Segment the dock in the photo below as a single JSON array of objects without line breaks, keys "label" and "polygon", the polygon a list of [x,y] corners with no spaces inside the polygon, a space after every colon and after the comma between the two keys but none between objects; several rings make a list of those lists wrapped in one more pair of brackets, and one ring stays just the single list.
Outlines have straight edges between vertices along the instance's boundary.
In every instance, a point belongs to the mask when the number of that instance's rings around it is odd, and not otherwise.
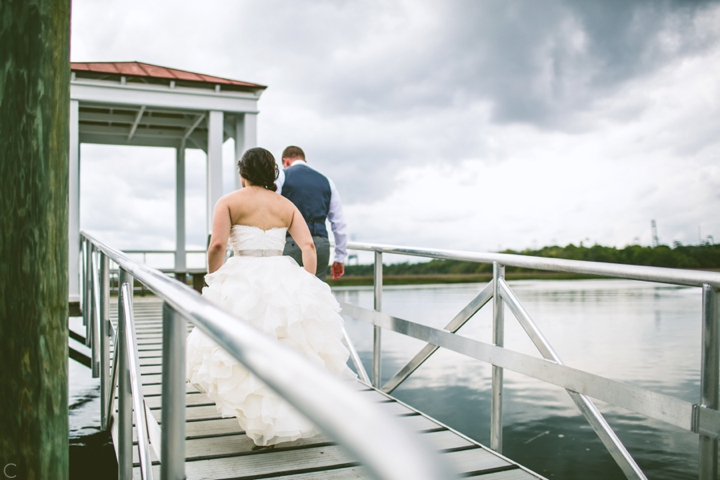
[{"label": "dock", "polygon": [[[235,418],[221,418],[212,400],[186,383],[186,448],[185,469],[188,480],[211,479],[278,479],[329,480],[369,478],[361,467],[336,444],[322,435],[281,444],[271,449],[252,450],[253,442],[244,434]],[[348,386],[398,420],[404,427],[418,435],[447,459],[463,477],[490,480],[518,480],[544,478],[388,395],[357,381],[347,381]],[[153,297],[137,298],[133,306],[140,363],[142,391],[146,407],[157,423],[161,422],[162,301]],[[137,433],[134,428],[134,479],[141,479],[137,449]],[[151,451],[154,478],[160,479],[160,463],[153,447]],[[117,304],[111,304],[110,313],[111,323],[117,324]],[[113,427],[113,441],[117,445],[117,431]],[[149,425],[151,446],[153,442],[153,428]],[[118,424],[113,417],[113,425]]]}]

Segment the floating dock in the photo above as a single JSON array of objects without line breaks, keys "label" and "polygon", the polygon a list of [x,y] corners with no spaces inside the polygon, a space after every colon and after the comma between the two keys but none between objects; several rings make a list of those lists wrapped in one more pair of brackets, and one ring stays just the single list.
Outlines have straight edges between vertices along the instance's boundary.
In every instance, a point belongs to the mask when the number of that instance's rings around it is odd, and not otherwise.
[{"label": "floating dock", "polygon": [[[186,389],[186,458],[185,467],[188,480],[211,479],[274,479],[331,480],[368,478],[363,469],[336,444],[323,436],[283,443],[272,449],[251,450],[254,444],[244,433],[235,418],[222,418],[211,400],[188,383]],[[544,478],[388,395],[357,381],[349,381],[348,386],[378,405],[408,429],[421,436],[453,465],[462,477],[489,480],[513,480]],[[142,391],[146,407],[159,425],[161,416],[162,301],[152,298],[136,298],[134,305],[137,347],[139,351]],[[151,448],[154,479],[160,479],[160,462]],[[134,479],[141,479],[136,447],[134,448]],[[117,305],[111,307],[111,321],[116,325]],[[134,430],[134,442],[137,447],[137,435]],[[154,433],[149,426],[151,442]],[[113,439],[118,434],[113,428]]]}]

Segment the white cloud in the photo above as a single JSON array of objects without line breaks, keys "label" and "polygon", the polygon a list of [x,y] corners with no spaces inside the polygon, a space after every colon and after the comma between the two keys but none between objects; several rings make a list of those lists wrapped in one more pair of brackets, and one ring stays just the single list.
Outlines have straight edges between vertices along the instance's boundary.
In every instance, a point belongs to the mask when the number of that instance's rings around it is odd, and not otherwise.
[{"label": "white cloud", "polygon": [[[392,195],[375,203],[352,205],[347,209],[357,238],[368,241],[379,238],[386,243],[465,249],[527,248],[536,244],[593,242],[622,246],[638,239],[645,244],[650,244],[650,219],[658,221],[661,242],[697,243],[697,229],[717,237],[720,233],[720,141],[709,133],[719,130],[720,84],[720,47],[705,55],[679,60],[651,77],[636,80],[615,95],[598,102],[593,110],[584,113],[593,128],[574,134],[546,131],[530,127],[485,124],[489,153],[481,158],[467,159],[460,164],[445,164],[406,168],[398,177],[404,179]],[[629,108],[641,110],[629,122],[622,113]]]},{"label": "white cloud", "polygon": [[[662,242],[697,242],[697,227],[719,239],[720,145],[717,135],[720,125],[720,8],[716,6],[627,3],[620,13],[601,3],[550,2],[540,10],[510,2],[445,3],[421,2],[204,2],[94,2],[80,0],[73,3],[72,57],[76,61],[136,60],[268,84],[260,103],[259,142],[277,156],[287,144],[301,144],[311,161],[335,180],[345,201],[352,235],[361,240],[450,248],[486,250],[588,240],[621,246],[637,238],[649,244],[649,219],[657,219]],[[85,145],[82,154],[82,224],[123,248],[165,248],[174,246],[174,154],[171,150],[125,149]],[[203,246],[205,239],[204,155],[194,150],[188,156],[188,243]],[[232,188],[232,144],[225,144],[225,190]]]}]

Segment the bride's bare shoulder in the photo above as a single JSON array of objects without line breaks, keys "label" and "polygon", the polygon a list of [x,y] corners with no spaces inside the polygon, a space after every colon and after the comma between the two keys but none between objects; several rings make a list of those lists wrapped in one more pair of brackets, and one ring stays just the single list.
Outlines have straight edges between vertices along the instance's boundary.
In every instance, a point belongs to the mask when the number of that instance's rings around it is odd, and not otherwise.
[{"label": "bride's bare shoulder", "polygon": [[220,201],[223,201],[229,204],[231,204],[245,201],[246,202],[252,199],[256,195],[253,195],[254,192],[249,191],[249,189],[244,188],[242,189],[236,190],[224,195],[220,199]]}]

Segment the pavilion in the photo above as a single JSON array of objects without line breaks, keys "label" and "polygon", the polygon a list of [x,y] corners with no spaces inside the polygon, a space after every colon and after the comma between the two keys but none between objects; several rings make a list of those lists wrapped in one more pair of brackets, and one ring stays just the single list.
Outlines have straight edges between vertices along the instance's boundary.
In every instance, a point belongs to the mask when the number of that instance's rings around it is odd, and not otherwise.
[{"label": "pavilion", "polygon": [[[185,150],[189,148],[202,149],[207,155],[207,206],[208,232],[211,226],[213,206],[222,194],[222,144],[231,137],[235,140],[235,155],[238,160],[243,151],[257,145],[257,127],[258,101],[266,86],[137,62],[98,62],[86,63],[72,62],[71,68],[70,113],[69,223],[69,300],[76,303],[79,299],[80,166],[80,144],[85,143],[131,146],[148,146],[176,148],[176,238],[175,271],[181,274],[186,271],[185,186]],[[236,185],[239,189],[239,180],[235,174]]]}]

